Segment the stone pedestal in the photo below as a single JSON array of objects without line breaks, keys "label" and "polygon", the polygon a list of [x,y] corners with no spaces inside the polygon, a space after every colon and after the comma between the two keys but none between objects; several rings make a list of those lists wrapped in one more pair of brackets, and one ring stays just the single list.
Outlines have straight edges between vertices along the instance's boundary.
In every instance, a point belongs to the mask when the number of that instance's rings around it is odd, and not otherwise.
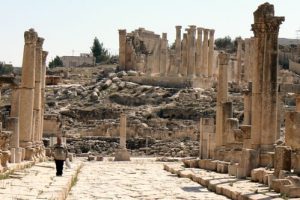
[{"label": "stone pedestal", "polygon": [[275,163],[273,164],[275,164],[274,169],[275,167],[274,175],[277,177],[279,177],[279,174],[281,170],[285,170],[290,171],[291,169],[291,154],[292,150],[290,147],[286,146],[277,146],[275,149],[275,160],[274,158]]},{"label": "stone pedestal", "polygon": [[19,148],[19,119],[16,117],[9,117],[7,120],[7,129],[13,132],[12,133],[10,140],[10,147],[13,148]]},{"label": "stone pedestal", "polygon": [[126,150],[128,149],[120,149],[116,150],[114,161],[130,161],[130,155],[128,151]]},{"label": "stone pedestal", "polygon": [[251,175],[251,170],[255,168],[259,165],[259,155],[258,151],[251,149],[243,149],[242,152],[241,161],[240,165],[237,170],[237,178],[243,178],[247,177]]}]

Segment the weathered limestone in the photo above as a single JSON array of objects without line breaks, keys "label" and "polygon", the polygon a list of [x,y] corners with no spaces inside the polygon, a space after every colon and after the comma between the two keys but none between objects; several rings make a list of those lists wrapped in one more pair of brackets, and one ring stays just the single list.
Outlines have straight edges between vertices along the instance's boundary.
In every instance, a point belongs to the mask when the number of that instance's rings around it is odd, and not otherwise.
[{"label": "weathered limestone", "polygon": [[160,74],[161,76],[165,76],[166,75],[167,65],[167,48],[168,42],[167,37],[167,33],[163,33],[162,36],[160,44]]},{"label": "weathered limestone", "polygon": [[300,95],[297,95],[296,100],[296,112],[300,112]]},{"label": "weathered limestone", "polygon": [[241,61],[242,55],[242,44],[243,40],[239,38],[237,40],[237,66],[236,81],[237,84],[240,84],[242,71],[242,59]]},{"label": "weathered limestone", "polygon": [[278,146],[275,148],[275,152],[274,167],[275,168],[274,175],[277,177],[279,177],[279,174],[281,170],[291,171],[291,154],[292,150],[290,147],[286,146]]},{"label": "weathered limestone", "polygon": [[258,9],[254,12],[254,24],[251,26],[255,36],[252,40],[253,49],[251,58],[253,67],[252,76],[252,81],[253,85],[252,90],[252,131],[251,135],[253,148],[257,148],[261,147],[265,151],[270,151],[272,148],[276,138],[278,129],[277,128],[277,44],[279,28],[280,24],[284,21],[284,17],[274,17],[274,6],[266,3],[258,7]]},{"label": "weathered limestone", "polygon": [[180,74],[183,76],[187,76],[187,67],[188,59],[187,54],[188,56],[187,51],[187,47],[188,43],[187,42],[187,37],[188,39],[187,33],[185,33],[183,34],[182,49],[182,53],[181,62],[182,60]]},{"label": "weathered limestone", "polygon": [[121,29],[123,30],[119,30],[119,65],[122,70],[125,70],[126,56],[126,29]]},{"label": "weathered limestone", "polygon": [[[19,118],[15,117],[11,117],[7,119],[7,129],[13,132],[12,133],[10,140],[11,156],[12,154],[13,159],[11,159],[11,163],[12,161],[14,162],[19,160],[16,160],[16,156],[18,159],[18,155],[15,155],[19,153],[18,148],[19,150]],[[11,150],[14,149],[14,151]]]},{"label": "weathered limestone", "polygon": [[34,100],[34,118],[33,137],[33,142],[35,143],[39,143],[41,127],[41,106],[42,108],[41,101],[41,97],[42,77],[42,47],[44,39],[39,37],[38,38],[36,45],[36,54],[35,61],[36,59],[35,68],[35,81]]},{"label": "weathered limestone", "polygon": [[208,35],[209,29],[203,29],[203,39],[202,54],[201,58],[203,73],[203,74],[206,78],[208,75],[208,44],[209,46],[208,41]]},{"label": "weathered limestone", "polygon": [[130,156],[126,148],[126,128],[127,124],[126,120],[126,116],[125,114],[121,114],[120,119],[120,149],[117,150],[115,156],[115,161],[130,161]]},{"label": "weathered limestone", "polygon": [[22,80],[20,90],[19,120],[20,140],[20,145],[26,149],[28,153],[26,159],[31,159],[31,155],[32,149],[31,151],[32,144],[33,134],[32,136],[33,128],[32,126],[33,122],[33,108],[34,98],[35,76],[35,62],[36,50],[35,50],[37,39],[38,39],[37,34],[33,29],[28,30],[30,31],[26,31],[24,35],[25,39],[24,52],[22,70]]},{"label": "weathered limestone", "polygon": [[213,73],[213,63],[214,47],[214,34],[215,30],[211,29],[210,31],[209,29],[209,43],[208,58],[208,77],[212,77]]},{"label": "weathered limestone", "polygon": [[182,49],[181,44],[181,30],[182,26],[176,26],[176,33],[175,48],[175,52],[176,56],[175,61],[176,68],[179,74],[181,74],[181,47]]},{"label": "weathered limestone", "polygon": [[45,96],[46,81],[46,61],[48,53],[47,51],[42,51],[42,72],[41,89],[41,125],[40,129],[41,128],[39,137],[39,141],[42,141],[43,134],[44,120],[45,101],[46,95]]},{"label": "weathered limestone", "polygon": [[200,125],[199,129],[200,131],[200,135],[199,140],[200,138],[199,145],[199,158],[202,159],[207,159],[211,157],[213,153],[213,151],[214,143],[212,137],[213,136],[215,131],[214,120],[213,118],[200,118]]},{"label": "weathered limestone", "polygon": [[227,118],[231,118],[232,117],[232,113],[231,108],[232,110],[232,104],[231,102],[227,102],[228,96],[228,84],[227,77],[228,75],[227,70],[229,59],[229,55],[222,52],[221,52],[218,57],[219,62],[219,70],[217,96],[217,104],[216,125],[216,137],[215,139],[216,143],[216,147],[220,147],[220,146],[224,145],[225,139],[224,141],[224,137],[226,122]]},{"label": "weathered limestone", "polygon": [[190,25],[190,27],[188,31],[188,62],[187,75],[189,78],[193,78],[195,75],[195,63],[196,43],[195,37],[196,31],[196,26],[192,25]]},{"label": "weathered limestone", "polygon": [[285,141],[286,145],[291,147],[294,150],[300,150],[300,135],[299,137],[300,129],[300,112],[287,112],[285,118]]},{"label": "weathered limestone", "polygon": [[250,55],[251,51],[251,39],[248,38],[244,40],[245,42],[245,48],[244,59],[243,76],[243,82],[247,83],[248,82],[250,81],[251,73],[251,68],[252,70],[250,63],[250,59],[251,59]]},{"label": "weathered limestone", "polygon": [[202,36],[203,28],[197,28],[197,33],[196,50],[196,57],[195,72],[197,77],[198,75],[198,77],[202,75],[204,70],[202,68],[201,64],[202,60],[201,62],[202,54]]},{"label": "weathered limestone", "polygon": [[243,124],[246,125],[251,125],[251,107],[252,103],[251,98],[251,91],[247,91],[249,90],[245,91],[244,92],[244,119]]}]

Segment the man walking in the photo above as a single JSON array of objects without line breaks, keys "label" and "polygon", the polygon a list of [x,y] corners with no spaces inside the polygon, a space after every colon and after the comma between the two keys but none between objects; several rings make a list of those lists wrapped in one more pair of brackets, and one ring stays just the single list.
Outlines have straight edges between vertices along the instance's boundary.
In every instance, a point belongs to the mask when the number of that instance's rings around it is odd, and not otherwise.
[{"label": "man walking", "polygon": [[67,158],[68,157],[68,153],[66,145],[64,145],[63,146],[60,135],[59,137],[58,135],[57,140],[57,144],[54,145],[53,152],[53,156],[55,161],[56,167],[56,176],[62,176],[63,172],[63,168],[64,162]]}]

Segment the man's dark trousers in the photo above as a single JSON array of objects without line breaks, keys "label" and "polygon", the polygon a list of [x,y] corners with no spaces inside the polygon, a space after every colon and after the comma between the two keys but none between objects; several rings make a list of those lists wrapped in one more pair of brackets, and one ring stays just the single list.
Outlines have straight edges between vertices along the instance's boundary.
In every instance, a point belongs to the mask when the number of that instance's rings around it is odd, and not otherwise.
[{"label": "man's dark trousers", "polygon": [[56,176],[62,176],[63,172],[63,170],[64,160],[55,160],[56,168]]}]

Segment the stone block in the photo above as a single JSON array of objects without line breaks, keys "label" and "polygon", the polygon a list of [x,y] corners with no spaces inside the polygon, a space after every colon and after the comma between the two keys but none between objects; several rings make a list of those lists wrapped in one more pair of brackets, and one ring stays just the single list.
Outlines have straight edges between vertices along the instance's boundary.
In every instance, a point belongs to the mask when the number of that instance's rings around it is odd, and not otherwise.
[{"label": "stone block", "polygon": [[263,171],[266,169],[262,168],[255,168],[257,169],[253,169],[251,172],[251,180],[255,182],[262,182],[263,178]]},{"label": "stone block", "polygon": [[291,147],[294,150],[300,149],[300,139],[299,135],[300,129],[300,112],[287,112],[285,118],[285,139],[286,145]]},{"label": "stone block", "polygon": [[290,198],[300,198],[300,187],[292,185],[285,185],[281,188],[280,192],[283,194],[284,194]]},{"label": "stone block", "polygon": [[101,156],[96,156],[96,161],[103,161],[103,157]]},{"label": "stone block", "polygon": [[114,161],[130,161],[130,155],[128,151],[126,150],[128,149],[119,149],[118,151],[117,149],[115,156]]},{"label": "stone block", "polygon": [[237,172],[238,164],[234,163],[236,164],[232,164],[228,165],[228,174],[232,176],[237,176]]},{"label": "stone block", "polygon": [[181,170],[178,175],[179,177],[183,178],[187,178],[192,179],[192,177],[193,173],[189,170]]},{"label": "stone block", "polygon": [[91,155],[88,156],[88,161],[94,161],[95,160],[95,156]]},{"label": "stone block", "polygon": [[198,161],[198,164],[199,168],[204,169],[206,169],[206,163],[207,163],[205,159],[202,159]]},{"label": "stone block", "polygon": [[72,153],[68,153],[68,157],[70,162],[74,161],[73,160],[74,154]]},{"label": "stone block", "polygon": [[[259,160],[258,152],[256,150],[250,149],[243,149],[242,151],[239,175],[239,178],[243,178],[247,177],[251,175],[251,170],[257,167],[258,165],[258,158]],[[245,171],[240,171],[243,169]]]},{"label": "stone block", "polygon": [[190,168],[198,168],[199,166],[198,162],[199,164],[199,160],[195,159],[192,159],[191,161],[190,159],[188,163]]},{"label": "stone block", "polygon": [[208,160],[207,163],[206,169],[209,170],[213,171],[217,171],[217,165],[218,161],[216,160]]},{"label": "stone block", "polygon": [[263,152],[265,153],[261,153],[259,157],[259,165],[263,167],[273,167],[274,165],[274,152]]},{"label": "stone block", "polygon": [[279,175],[280,170],[285,170],[290,171],[291,169],[291,155],[292,149],[290,147],[286,146],[277,146],[275,149],[275,167],[274,165],[275,170],[274,174],[277,178]]},{"label": "stone block", "polygon": [[284,185],[290,185],[292,184],[290,180],[286,179],[273,179],[271,184],[271,188],[276,192],[279,193],[281,188],[283,188]]},{"label": "stone block", "polygon": [[228,167],[229,163],[223,162],[218,162],[217,167],[217,172],[222,173],[228,173]]}]

